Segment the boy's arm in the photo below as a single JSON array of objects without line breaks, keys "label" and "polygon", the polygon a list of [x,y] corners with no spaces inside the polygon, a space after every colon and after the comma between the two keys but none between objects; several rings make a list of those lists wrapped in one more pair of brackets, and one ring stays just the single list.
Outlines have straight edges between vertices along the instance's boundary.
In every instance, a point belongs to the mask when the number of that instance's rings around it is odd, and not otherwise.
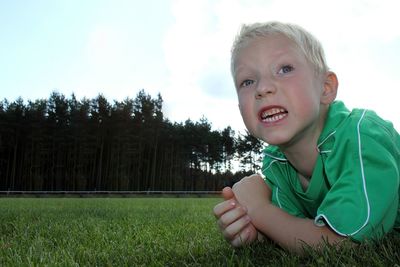
[{"label": "boy's arm", "polygon": [[292,251],[301,252],[305,243],[313,247],[317,247],[327,242],[332,244],[338,243],[346,238],[337,234],[327,226],[315,226],[314,220],[296,217],[277,207],[271,203],[271,190],[259,175],[255,175],[244,178],[233,186],[233,191],[238,202],[247,208],[247,213],[255,227],[264,234],[284,248]]}]

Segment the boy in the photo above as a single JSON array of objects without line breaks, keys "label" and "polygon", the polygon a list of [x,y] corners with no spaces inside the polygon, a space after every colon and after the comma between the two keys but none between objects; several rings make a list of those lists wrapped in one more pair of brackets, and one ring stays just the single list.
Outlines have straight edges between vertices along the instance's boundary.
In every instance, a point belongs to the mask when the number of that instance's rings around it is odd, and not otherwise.
[{"label": "boy", "polygon": [[252,135],[269,144],[264,153],[262,175],[246,177],[232,187],[223,188],[224,201],[214,207],[214,213],[218,220],[218,225],[224,236],[234,247],[254,242],[258,237],[266,236],[288,250],[301,252],[304,243],[316,247],[326,242],[336,244],[348,238],[354,241],[380,238],[394,228],[400,228],[399,192],[400,138],[390,122],[382,120],[372,111],[356,109],[350,112],[340,101],[335,101],[338,85],[336,74],[328,70],[320,43],[305,30],[295,25],[272,22],[243,26],[233,45],[231,63],[231,69],[238,95],[240,112],[246,127]]}]

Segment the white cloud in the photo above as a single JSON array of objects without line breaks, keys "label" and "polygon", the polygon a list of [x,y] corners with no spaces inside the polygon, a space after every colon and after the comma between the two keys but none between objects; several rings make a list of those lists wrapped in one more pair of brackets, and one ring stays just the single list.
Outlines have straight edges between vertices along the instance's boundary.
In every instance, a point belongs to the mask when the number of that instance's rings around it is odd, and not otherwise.
[{"label": "white cloud", "polygon": [[163,95],[167,108],[167,116],[174,120],[182,121],[190,118],[197,121],[203,115],[214,122],[214,127],[221,128],[230,125],[229,121],[224,121],[216,114],[221,114],[221,110],[231,110],[236,108],[236,98],[234,90],[230,83],[229,68],[229,49],[226,41],[222,41],[218,31],[219,23],[219,16],[214,10],[214,5],[212,1],[175,1],[172,6],[175,22],[166,34],[164,45],[165,58],[170,77],[167,90]]}]

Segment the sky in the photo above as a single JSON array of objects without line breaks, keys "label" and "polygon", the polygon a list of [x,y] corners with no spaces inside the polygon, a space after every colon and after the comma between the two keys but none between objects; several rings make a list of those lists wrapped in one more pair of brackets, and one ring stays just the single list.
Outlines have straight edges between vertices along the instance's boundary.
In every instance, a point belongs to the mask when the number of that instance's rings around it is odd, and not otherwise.
[{"label": "sky", "polygon": [[215,129],[221,130],[228,126],[240,132],[245,130],[238,108],[237,97],[230,73],[230,51],[233,39],[243,23],[259,22],[276,20],[298,24],[305,28],[318,38],[324,47],[329,67],[338,75],[339,81],[338,99],[344,101],[349,108],[361,107],[375,110],[380,116],[393,122],[397,130],[400,130],[400,105],[399,101],[400,71],[400,0],[338,0],[334,1],[314,0],[292,0],[282,1],[260,0],[57,0],[0,0],[0,98],[13,101],[21,96],[25,101],[48,98],[53,90],[70,97],[73,92],[78,99],[95,97],[101,93],[111,102],[135,97],[142,88],[155,98],[159,92],[164,100],[163,112],[170,121],[181,122],[190,119],[198,122],[202,116],[206,117]]}]

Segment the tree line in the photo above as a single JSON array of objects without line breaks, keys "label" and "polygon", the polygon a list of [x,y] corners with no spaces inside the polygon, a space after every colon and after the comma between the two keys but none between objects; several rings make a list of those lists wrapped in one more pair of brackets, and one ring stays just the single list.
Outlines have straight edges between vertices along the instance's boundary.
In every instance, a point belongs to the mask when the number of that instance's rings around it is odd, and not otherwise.
[{"label": "tree line", "polygon": [[[213,130],[210,123],[204,117],[196,122],[189,119],[182,123],[172,122],[165,118],[162,110],[163,100],[160,94],[154,98],[141,89],[134,99],[129,98],[111,103],[101,94],[92,99],[85,98],[78,100],[74,94],[69,98],[57,92],[52,92],[49,98],[25,102],[21,97],[10,103],[7,99],[0,101],[0,191],[31,191],[35,190],[56,191],[113,191],[182,190],[186,191],[207,190],[219,190],[226,185],[231,185],[243,176],[258,171],[263,144],[248,133],[238,134],[229,126],[222,130]],[[239,164],[239,171],[233,172],[235,164]]]}]

